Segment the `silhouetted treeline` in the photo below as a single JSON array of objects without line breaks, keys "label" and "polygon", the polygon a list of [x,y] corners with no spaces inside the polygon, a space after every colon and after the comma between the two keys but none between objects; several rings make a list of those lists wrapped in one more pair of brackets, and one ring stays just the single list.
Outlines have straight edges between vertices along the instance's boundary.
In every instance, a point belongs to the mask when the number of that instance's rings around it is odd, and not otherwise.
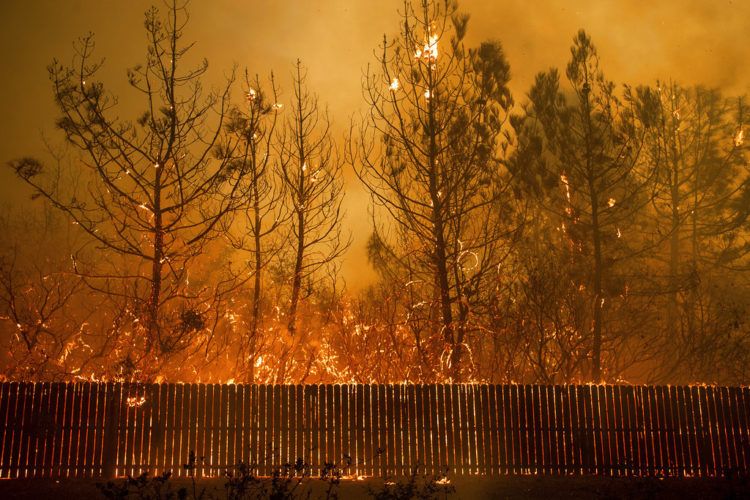
[{"label": "silhouetted treeline", "polygon": [[[453,2],[416,0],[406,6],[392,36],[385,36],[362,81],[366,110],[340,138],[306,78],[308,68],[296,63],[290,95],[280,95],[275,76],[231,75],[219,90],[205,91],[206,61],[193,68],[182,62],[192,45],[183,39],[187,6],[175,2],[167,12],[147,11],[145,27],[149,42],[144,63],[127,71],[129,87],[141,97],[139,109],[125,109],[97,77],[101,65],[91,36],[82,39],[69,63],[53,62],[49,68],[64,146],[49,146],[45,162],[29,156],[8,163],[32,191],[30,205],[3,211],[0,271],[0,333],[2,373],[7,378],[285,382],[515,381],[550,383],[602,381],[747,384],[750,379],[750,283],[748,271],[750,191],[743,98],[673,81],[618,83],[608,80],[592,39],[583,30],[573,36],[570,59],[539,74],[525,96],[510,95],[511,70],[500,42],[492,39],[471,48],[464,43],[470,20]],[[350,242],[341,207],[347,183],[362,182],[372,197],[371,215],[357,223],[372,230],[366,250],[378,278],[359,293],[347,292],[339,267]],[[343,180],[348,167],[357,179]]]}]

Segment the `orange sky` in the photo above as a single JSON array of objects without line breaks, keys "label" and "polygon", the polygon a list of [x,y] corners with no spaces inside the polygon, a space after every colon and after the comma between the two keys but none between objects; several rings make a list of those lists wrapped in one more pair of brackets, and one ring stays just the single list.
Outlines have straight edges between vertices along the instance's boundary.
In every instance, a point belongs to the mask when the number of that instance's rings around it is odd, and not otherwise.
[{"label": "orange sky", "polygon": [[[617,82],[648,83],[657,78],[672,78],[685,84],[696,83],[722,87],[733,94],[750,92],[750,0],[727,0],[463,0],[459,6],[472,15],[468,39],[470,45],[489,37],[502,41],[514,75],[511,86],[517,101],[521,101],[536,72],[552,66],[565,67],[572,37],[579,28],[586,28],[597,45],[606,75]],[[374,61],[373,52],[384,34],[397,32],[399,0],[194,0],[190,7],[192,18],[186,37],[197,42],[194,53],[209,59],[211,80],[216,81],[235,63],[261,75],[273,69],[280,77],[282,87],[288,87],[288,75],[297,56],[309,67],[309,84],[329,106],[339,134],[349,122],[349,116],[361,109],[360,77],[365,64]],[[97,35],[98,54],[107,58],[103,79],[112,91],[126,88],[125,69],[143,60],[143,13],[152,2],[140,0],[1,0],[0,5],[1,88],[0,105],[4,118],[0,123],[0,163],[22,155],[40,155],[42,131],[54,137],[54,107],[45,67],[54,56],[67,61],[75,38],[91,30]],[[347,220],[355,240],[345,262],[344,273],[351,289],[368,280],[370,272],[363,272],[364,244],[368,235],[367,198],[359,185],[352,181],[347,187]],[[0,195],[5,202],[19,203],[19,189],[6,168],[0,172]]]}]

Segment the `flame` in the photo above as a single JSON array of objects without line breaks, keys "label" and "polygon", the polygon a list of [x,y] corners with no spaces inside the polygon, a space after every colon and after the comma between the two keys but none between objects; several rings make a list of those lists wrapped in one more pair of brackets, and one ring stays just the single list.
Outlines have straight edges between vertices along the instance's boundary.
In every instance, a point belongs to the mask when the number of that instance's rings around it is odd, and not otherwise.
[{"label": "flame", "polygon": [[615,206],[616,200],[613,198],[609,198],[608,201],[608,206],[611,208]]},{"label": "flame", "polygon": [[437,59],[438,55],[438,36],[434,34],[430,35],[428,43],[425,47],[424,53],[428,54],[428,58],[431,60]]},{"label": "flame", "polygon": [[432,34],[428,36],[428,40],[420,50],[419,46],[415,51],[415,58],[418,59],[423,58],[429,61],[433,61],[437,59],[438,55],[438,40],[439,38],[437,34]]},{"label": "flame", "polygon": [[251,102],[255,100],[257,96],[257,92],[254,88],[249,88],[249,89],[246,93],[246,97],[249,102]]},{"label": "flame", "polygon": [[564,184],[566,193],[566,197],[569,203],[571,200],[571,195],[570,190],[569,181],[566,174],[565,175],[564,173],[560,175],[561,182]]},{"label": "flame", "polygon": [[744,131],[741,127],[737,132],[734,139],[734,143],[735,147],[739,147],[743,145],[744,141]]},{"label": "flame", "polygon": [[145,405],[146,400],[145,396],[135,397],[137,396],[133,396],[127,398],[126,402],[129,407],[133,407],[137,408],[143,406],[144,403]]},{"label": "flame", "polygon": [[399,79],[394,77],[389,87],[389,88],[391,91],[395,91],[399,89],[400,85]]},{"label": "flame", "polygon": [[283,104],[281,103],[274,103],[272,106],[272,107],[274,110],[279,111],[283,108]]},{"label": "flame", "polygon": [[427,89],[424,94],[425,99],[427,99],[429,100],[432,96],[431,90]]}]

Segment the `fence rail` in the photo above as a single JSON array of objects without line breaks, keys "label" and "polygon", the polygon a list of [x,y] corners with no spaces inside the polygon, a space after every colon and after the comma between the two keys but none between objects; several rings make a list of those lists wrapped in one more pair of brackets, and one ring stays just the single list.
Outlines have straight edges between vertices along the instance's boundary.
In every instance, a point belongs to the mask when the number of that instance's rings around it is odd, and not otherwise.
[{"label": "fence rail", "polygon": [[177,476],[188,475],[183,466],[192,450],[198,458],[194,472],[200,476],[216,476],[239,462],[251,465],[257,474],[268,475],[282,464],[302,458],[316,474],[326,462],[338,462],[351,476],[406,475],[418,464],[426,473],[465,475],[553,474],[594,474],[618,476],[720,476],[750,473],[750,389],[729,387],[588,385],[548,386],[536,385],[268,385],[61,383],[0,383],[0,477],[100,477],[170,470]]}]

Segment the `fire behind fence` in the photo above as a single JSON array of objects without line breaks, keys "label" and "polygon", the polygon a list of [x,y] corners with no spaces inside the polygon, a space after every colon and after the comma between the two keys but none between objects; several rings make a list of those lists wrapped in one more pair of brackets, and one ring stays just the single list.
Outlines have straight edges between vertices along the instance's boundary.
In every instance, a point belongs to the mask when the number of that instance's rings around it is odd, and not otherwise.
[{"label": "fire behind fence", "polygon": [[595,385],[544,386],[540,385],[277,385],[46,383],[8,383],[0,386],[0,473],[3,478],[28,477],[97,477],[173,470],[177,476],[188,475],[183,466],[192,450],[198,458],[195,474],[212,477],[241,462],[252,465],[258,475],[267,475],[282,464],[301,458],[316,472],[327,462],[342,462],[345,473],[354,476],[405,475],[418,463],[429,473],[462,475],[565,474],[708,476],[750,473],[750,388]]}]

